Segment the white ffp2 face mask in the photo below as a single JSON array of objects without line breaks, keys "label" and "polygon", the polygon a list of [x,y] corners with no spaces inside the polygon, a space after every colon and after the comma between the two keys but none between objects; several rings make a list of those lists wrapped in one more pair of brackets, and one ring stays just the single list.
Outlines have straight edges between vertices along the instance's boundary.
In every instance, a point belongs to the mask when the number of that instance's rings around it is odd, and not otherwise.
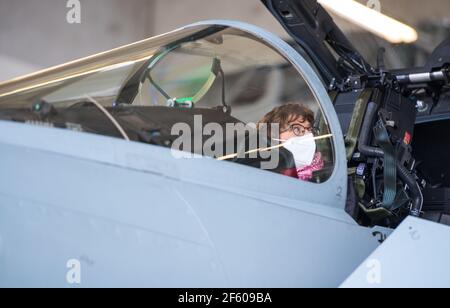
[{"label": "white ffp2 face mask", "polygon": [[316,152],[316,148],[317,148],[315,140],[313,134],[308,134],[301,137],[295,137],[288,140],[284,142],[284,147],[292,153],[295,161],[296,167],[300,168],[311,165],[314,159]]}]

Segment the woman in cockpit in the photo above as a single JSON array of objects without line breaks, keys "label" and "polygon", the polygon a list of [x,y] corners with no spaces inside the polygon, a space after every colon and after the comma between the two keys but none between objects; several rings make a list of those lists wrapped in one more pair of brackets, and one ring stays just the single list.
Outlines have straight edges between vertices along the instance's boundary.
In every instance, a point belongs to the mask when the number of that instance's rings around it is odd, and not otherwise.
[{"label": "woman in cockpit", "polygon": [[[300,103],[289,103],[274,109],[263,117],[258,123],[258,129],[265,123],[268,127],[279,126],[279,137],[284,147],[292,153],[295,163],[297,176],[300,180],[307,181],[311,180],[314,172],[319,171],[324,167],[324,162],[322,158],[322,154],[316,150],[316,144],[314,138],[314,112]],[[273,136],[269,129],[269,137]]]}]

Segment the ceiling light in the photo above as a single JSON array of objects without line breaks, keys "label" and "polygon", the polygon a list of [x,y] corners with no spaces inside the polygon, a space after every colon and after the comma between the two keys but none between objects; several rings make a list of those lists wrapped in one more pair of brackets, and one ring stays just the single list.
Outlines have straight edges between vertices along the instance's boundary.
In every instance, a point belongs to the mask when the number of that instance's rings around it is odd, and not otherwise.
[{"label": "ceiling light", "polygon": [[364,5],[352,0],[318,0],[319,3],[339,16],[346,19],[371,32],[383,38],[392,43],[414,43],[418,38],[418,34],[416,30],[409,26]]}]

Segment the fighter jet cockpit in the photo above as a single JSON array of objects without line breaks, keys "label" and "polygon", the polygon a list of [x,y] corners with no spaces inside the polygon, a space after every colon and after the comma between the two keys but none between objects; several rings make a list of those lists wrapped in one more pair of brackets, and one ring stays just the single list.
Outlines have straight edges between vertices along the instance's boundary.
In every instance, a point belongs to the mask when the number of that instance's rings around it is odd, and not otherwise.
[{"label": "fighter jet cockpit", "polygon": [[[0,101],[0,119],[119,138],[133,142],[139,142],[173,149],[167,153],[184,158],[193,154],[263,169],[300,179],[296,170],[303,170],[308,174],[302,179],[315,183],[322,183],[328,180],[334,169],[333,137],[321,105],[309,83],[285,54],[263,39],[237,28],[217,25],[197,25],[59,67],[28,77],[8,89],[8,85],[3,86]],[[282,123],[261,123],[262,119],[270,112],[278,107]],[[279,108],[286,105],[301,106],[299,115],[288,115]],[[282,138],[279,132],[290,131],[297,143]],[[261,131],[262,124],[283,126],[266,132]],[[316,167],[309,168],[315,161]]]},{"label": "fighter jet cockpit", "polygon": [[[261,0],[285,31],[289,41],[251,24],[229,20],[211,20],[191,24],[171,32],[12,80],[0,85],[0,287],[29,286],[97,287],[101,286],[214,287],[383,286],[394,281],[450,285],[449,275],[441,275],[449,253],[448,234],[450,222],[450,141],[443,137],[450,127],[450,38],[437,46],[423,67],[394,69],[389,66],[387,50],[366,46],[375,59],[363,56],[334,21],[328,10],[333,4],[343,12],[342,7],[355,7],[353,15],[374,17],[373,26],[395,20],[354,0],[341,7],[336,1],[298,0]],[[83,277],[82,283],[71,283],[73,275]],[[431,259],[436,266],[424,266],[423,260]]]}]

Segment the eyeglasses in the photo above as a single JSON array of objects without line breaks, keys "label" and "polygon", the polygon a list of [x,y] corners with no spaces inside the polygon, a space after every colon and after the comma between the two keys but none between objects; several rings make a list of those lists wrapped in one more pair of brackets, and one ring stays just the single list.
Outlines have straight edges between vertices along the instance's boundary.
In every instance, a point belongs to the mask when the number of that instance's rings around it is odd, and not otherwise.
[{"label": "eyeglasses", "polygon": [[315,130],[313,127],[307,128],[300,124],[292,124],[294,125],[290,125],[288,129],[285,131],[292,131],[297,137],[301,137],[304,136],[309,133],[315,134],[316,131]]}]

